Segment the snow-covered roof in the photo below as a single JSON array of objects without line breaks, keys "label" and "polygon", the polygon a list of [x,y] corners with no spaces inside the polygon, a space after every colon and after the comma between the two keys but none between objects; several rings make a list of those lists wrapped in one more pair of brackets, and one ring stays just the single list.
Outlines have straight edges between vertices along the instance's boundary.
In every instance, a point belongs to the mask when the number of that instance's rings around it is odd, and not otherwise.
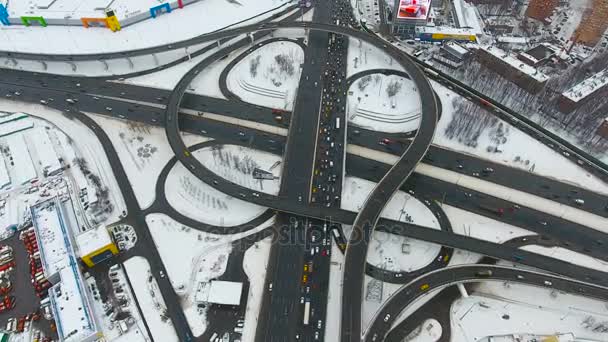
[{"label": "snow-covered roof", "polygon": [[27,114],[21,113],[9,113],[11,114],[5,113],[7,114],[0,114],[0,124],[3,124],[7,122],[16,120],[23,119],[28,117]]},{"label": "snow-covered roof", "polygon": [[471,35],[475,35],[476,33],[475,31],[467,28],[458,28],[447,26],[418,26],[415,30],[419,33],[437,33],[448,34]]},{"label": "snow-covered roof", "polygon": [[[10,150],[10,156],[12,156],[15,166],[17,178],[15,183],[20,184],[26,183],[33,179],[37,176],[30,154],[22,134],[20,133],[10,135],[5,138]],[[23,121],[22,119],[18,121],[12,121],[11,123]]]},{"label": "snow-covered roof", "polygon": [[453,7],[455,11],[459,27],[464,28],[470,28],[476,34],[482,34],[483,32],[484,25],[482,20],[475,5],[466,2],[462,0],[453,0]]},{"label": "snow-covered roof", "polygon": [[112,242],[109,234],[107,230],[104,226],[100,226],[96,228],[88,230],[85,232],[76,236],[76,242],[78,249],[78,255],[83,256],[95,251],[106,246]]},{"label": "snow-covered roof", "polygon": [[57,154],[49,137],[46,130],[42,127],[36,127],[28,136],[30,141],[32,142],[42,169],[46,170],[48,173],[52,173],[62,168],[58,159]]},{"label": "snow-covered roof", "polygon": [[71,230],[67,225],[69,221],[63,214],[72,206],[62,207],[56,196],[31,207],[32,219],[40,252],[44,274],[48,278],[59,276],[60,281],[55,284],[49,291],[49,296],[53,313],[57,324],[57,330],[61,341],[83,341],[96,334],[97,330],[89,300],[75,255],[70,234]]},{"label": "snow-covered roof", "polygon": [[499,36],[496,38],[498,42],[512,44],[528,44],[529,42],[529,38],[525,37],[505,36]]},{"label": "snow-covered roof", "polygon": [[22,131],[33,127],[34,125],[33,121],[29,118],[24,118],[26,119],[7,121],[0,125],[0,137],[10,135],[14,133]]},{"label": "snow-covered roof", "polygon": [[33,224],[35,228],[39,249],[41,253],[41,257],[44,274],[47,278],[58,272],[62,269],[70,265],[70,254],[74,254],[69,237],[69,233],[61,216],[59,205],[55,197],[50,199],[35,205],[31,207]]},{"label": "snow-covered roof", "polygon": [[468,53],[470,51],[460,45],[453,42],[447,42],[444,47],[451,49],[457,53],[461,55],[464,55]]},{"label": "snow-covered roof", "polygon": [[512,55],[500,49],[493,46],[488,46],[479,48],[487,52],[495,57],[500,59],[514,68],[536,80],[540,82],[545,82],[549,77],[540,71],[536,68],[526,64]]},{"label": "snow-covered roof", "polygon": [[61,283],[53,286],[49,291],[49,297],[51,300],[51,306],[55,320],[60,341],[65,342],[91,341],[89,338],[96,335],[98,331],[80,271],[78,269],[78,265],[74,262],[68,267],[63,268],[60,272]]},{"label": "snow-covered roof", "polygon": [[228,305],[239,305],[241,297],[243,284],[239,282],[221,281],[213,280],[209,282],[201,284],[196,295],[196,301],[201,302]]},{"label": "snow-covered roof", "polygon": [[569,89],[561,94],[565,97],[575,102],[577,102],[586,97],[595,91],[599,89],[608,85],[608,68],[607,68],[587,78]]},{"label": "snow-covered roof", "polygon": [[1,155],[0,158],[0,188],[3,188],[11,184],[10,178],[5,162],[3,155]]}]

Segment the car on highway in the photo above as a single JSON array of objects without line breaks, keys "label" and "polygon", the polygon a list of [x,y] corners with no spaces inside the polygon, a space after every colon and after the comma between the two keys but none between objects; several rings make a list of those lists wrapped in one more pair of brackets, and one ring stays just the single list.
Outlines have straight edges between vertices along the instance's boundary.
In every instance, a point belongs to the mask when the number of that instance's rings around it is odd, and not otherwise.
[{"label": "car on highway", "polygon": [[573,200],[575,204],[576,204],[580,206],[584,205],[585,201],[583,199],[577,198]]},{"label": "car on highway", "polygon": [[384,318],[384,322],[388,322],[388,320],[389,320],[391,316],[390,314],[386,314]]},{"label": "car on highway", "polygon": [[423,291],[427,290],[430,286],[429,284],[424,284],[422,285],[421,285],[420,289]]},{"label": "car on highway", "polygon": [[491,270],[482,270],[484,271],[480,271],[476,272],[476,276],[481,277],[491,277],[493,273],[492,272]]},{"label": "car on highway", "polygon": [[552,282],[546,280],[543,282],[545,286],[552,286]]}]

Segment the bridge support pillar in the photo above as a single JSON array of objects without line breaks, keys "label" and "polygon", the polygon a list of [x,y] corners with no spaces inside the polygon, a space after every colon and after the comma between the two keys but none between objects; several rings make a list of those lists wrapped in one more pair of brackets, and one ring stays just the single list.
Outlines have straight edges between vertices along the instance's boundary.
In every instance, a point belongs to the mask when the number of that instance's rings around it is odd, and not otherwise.
[{"label": "bridge support pillar", "polygon": [[159,65],[159,61],[157,56],[156,54],[152,54],[153,57],[156,65],[157,66]]},{"label": "bridge support pillar", "polygon": [[185,48],[185,52],[188,57],[188,60],[191,61],[191,56],[189,52],[187,45]]},{"label": "bridge support pillar", "polygon": [[48,69],[47,63],[44,61],[39,61],[42,65],[43,69],[46,70]]},{"label": "bridge support pillar", "polygon": [[127,62],[128,61],[130,69],[133,69],[134,68],[134,64],[130,58],[131,57],[126,57]]},{"label": "bridge support pillar", "polygon": [[457,286],[460,292],[462,297],[465,298],[469,297],[468,293],[466,289],[462,283],[458,283]]}]

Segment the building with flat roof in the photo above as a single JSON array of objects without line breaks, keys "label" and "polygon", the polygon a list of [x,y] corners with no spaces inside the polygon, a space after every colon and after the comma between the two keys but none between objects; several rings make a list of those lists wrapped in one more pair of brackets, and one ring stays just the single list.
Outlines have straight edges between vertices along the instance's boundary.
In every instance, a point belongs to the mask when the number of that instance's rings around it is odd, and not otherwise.
[{"label": "building with flat roof", "polygon": [[480,47],[476,49],[474,55],[476,59],[487,67],[530,93],[538,93],[544,86],[549,77],[533,67],[524,63],[509,53],[495,47]]},{"label": "building with flat roof", "polygon": [[559,3],[559,0],[530,0],[529,4],[526,10],[525,15],[528,17],[539,20],[544,21],[552,15],[555,9]]},{"label": "building with flat roof", "polygon": [[239,282],[213,280],[205,283],[200,283],[195,296],[196,303],[204,303],[221,305],[238,306],[241,300],[243,288],[243,283]]},{"label": "building with flat roof", "polygon": [[605,139],[608,139],[608,117],[606,118],[604,118],[604,119],[598,128],[597,127],[596,134],[598,135]]},{"label": "building with flat roof", "polygon": [[415,28],[418,26],[423,26],[427,24],[430,18],[431,4],[431,0],[394,0],[393,21],[393,26],[392,31],[394,35],[400,36],[406,38],[413,38],[415,34]]},{"label": "building with flat roof", "polygon": [[594,0],[591,6],[587,8],[572,38],[576,42],[581,43],[590,47],[594,47],[599,41],[604,33],[608,28],[608,0]]},{"label": "building with flat roof", "polygon": [[577,108],[588,102],[590,99],[601,96],[608,96],[608,68],[603,70],[590,76],[567,90],[561,94],[558,103],[558,107],[561,112],[565,113],[569,113],[573,111]]},{"label": "building with flat roof", "polygon": [[[27,145],[21,133],[18,134],[14,134],[4,137],[4,138],[8,145],[10,151],[9,156],[14,164],[14,169],[19,171],[15,173],[16,179],[14,183],[20,185],[25,184],[38,177]],[[21,120],[19,121],[11,121],[14,122],[22,122]]]},{"label": "building with flat roof", "polygon": [[29,148],[33,148],[36,152],[40,166],[45,176],[57,174],[62,171],[62,167],[54,147],[48,135],[47,130],[43,127],[37,127],[30,132],[28,142],[32,143]]},{"label": "building with flat roof", "polygon": [[556,55],[556,50],[548,44],[540,44],[524,52],[519,53],[517,57],[520,60],[531,66],[537,66],[543,64],[551,58]]},{"label": "building with flat roof", "polygon": [[37,243],[39,248],[44,275],[53,285],[48,291],[52,312],[55,320],[60,341],[65,342],[92,342],[102,337],[100,328],[95,320],[90,298],[84,283],[75,252],[71,227],[76,219],[71,205],[65,205],[56,196],[30,207]]},{"label": "building with flat roof", "polygon": [[111,238],[107,230],[103,225],[96,228],[88,230],[76,236],[76,241],[78,248],[78,254],[87,266],[92,267],[110,258],[119,253],[118,249]]}]

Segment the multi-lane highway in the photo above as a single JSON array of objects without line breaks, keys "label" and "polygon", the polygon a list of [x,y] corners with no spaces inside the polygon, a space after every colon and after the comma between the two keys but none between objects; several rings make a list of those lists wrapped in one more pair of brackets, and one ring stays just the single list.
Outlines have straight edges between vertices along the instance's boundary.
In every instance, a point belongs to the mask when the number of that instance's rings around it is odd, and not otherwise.
[{"label": "multi-lane highway", "polygon": [[[515,245],[501,245],[474,238],[400,222],[380,219],[381,211],[395,192],[408,182],[408,189],[487,216],[528,227],[551,238],[568,248],[598,257],[608,258],[603,251],[604,233],[554,217],[539,219],[543,213],[424,176],[410,176],[427,153],[426,161],[464,174],[476,173],[493,182],[520,189],[572,206],[576,199],[584,199],[584,210],[606,217],[605,198],[601,195],[506,167],[430,146],[441,105],[422,71],[398,50],[375,36],[322,21],[311,23],[261,23],[204,35],[173,44],[131,51],[77,56],[11,53],[10,57],[16,58],[72,61],[120,58],[176,49],[218,39],[233,43],[211,54],[185,74],[172,91],[130,86],[119,82],[111,85],[98,80],[40,75],[10,71],[0,84],[0,89],[30,102],[40,101],[70,113],[85,123],[102,141],[118,178],[129,209],[128,219],[141,230],[138,251],[149,260],[166,302],[170,316],[182,341],[193,340],[192,334],[170,282],[163,275],[166,271],[149,235],[142,210],[138,207],[125,173],[109,140],[100,127],[79,111],[88,110],[164,126],[176,159],[181,162],[199,179],[226,194],[282,212],[277,223],[293,245],[275,250],[271,260],[277,260],[269,269],[268,300],[261,311],[270,310],[265,325],[270,335],[258,335],[258,339],[266,341],[318,340],[325,325],[324,318],[328,248],[326,219],[355,226],[346,250],[341,333],[341,341],[360,341],[362,289],[368,241],[376,226],[380,230],[440,244],[446,248],[460,248],[495,258],[510,260],[554,273],[607,286],[608,274],[518,249]],[[327,32],[358,38],[384,50],[400,64],[418,88],[421,99],[421,124],[415,134],[399,136],[393,145],[379,147],[379,133],[365,131],[349,135],[349,141],[401,156],[397,163],[391,166],[353,156],[345,156],[353,163],[344,169],[365,178],[374,178],[378,182],[359,214],[339,209],[339,199],[313,206],[308,203],[314,190],[327,187],[332,181],[315,182],[316,165],[342,164],[346,145],[336,148],[337,153],[319,161],[316,154],[342,142],[346,134],[343,108],[330,102],[342,98],[346,91],[338,86],[337,96],[324,97],[322,91],[336,87],[332,79],[321,80],[328,50],[339,58],[344,51],[332,51]],[[299,92],[293,113],[284,113],[279,123],[270,109],[234,101],[225,101],[185,93],[192,80],[210,64],[249,43],[249,38],[231,39],[250,32],[257,39],[278,28],[311,29]],[[180,129],[220,138],[225,142],[240,144],[245,140],[249,146],[285,154],[282,187],[279,196],[256,192],[217,176],[198,161],[181,139]],[[544,274],[482,265],[484,276],[473,265],[430,272],[408,284],[383,307],[366,335],[367,340],[374,341],[384,337],[399,312],[426,291],[457,282],[492,278],[552,287],[605,299],[606,293],[604,288]],[[207,113],[211,109],[228,117],[257,121],[275,129],[289,129],[287,137],[211,119],[179,115],[181,107]],[[340,117],[344,124],[325,127],[319,115],[327,104],[327,117]],[[313,321],[307,322],[302,308],[305,302],[311,302]],[[215,229],[181,217],[189,225],[202,230]],[[487,205],[508,209],[504,214],[488,213]],[[379,276],[397,278],[401,276],[371,269]],[[539,188],[527,189],[529,182],[541,180]],[[225,233],[240,232],[243,228],[238,226],[227,229]],[[77,106],[64,102],[67,98],[78,99]],[[313,266],[320,276],[309,280]],[[584,158],[578,164],[585,167],[593,163]],[[212,52],[210,45],[200,50],[198,54]],[[319,149],[319,138],[329,140]],[[157,201],[155,205],[162,208],[167,202]],[[437,217],[447,219],[441,211]]]}]

